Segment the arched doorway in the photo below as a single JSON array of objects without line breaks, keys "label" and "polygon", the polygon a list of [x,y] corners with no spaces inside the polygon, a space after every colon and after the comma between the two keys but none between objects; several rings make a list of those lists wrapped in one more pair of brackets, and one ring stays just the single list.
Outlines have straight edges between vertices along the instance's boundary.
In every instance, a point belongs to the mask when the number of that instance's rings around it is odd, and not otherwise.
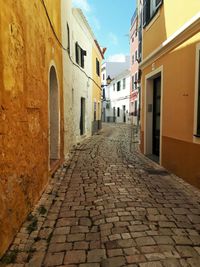
[{"label": "arched doorway", "polygon": [[57,160],[60,158],[59,139],[60,129],[59,124],[60,126],[59,115],[59,92],[57,76],[56,71],[54,66],[51,66],[50,72],[49,83],[49,121],[50,139],[49,137],[50,145],[50,166],[52,166],[55,162]]}]

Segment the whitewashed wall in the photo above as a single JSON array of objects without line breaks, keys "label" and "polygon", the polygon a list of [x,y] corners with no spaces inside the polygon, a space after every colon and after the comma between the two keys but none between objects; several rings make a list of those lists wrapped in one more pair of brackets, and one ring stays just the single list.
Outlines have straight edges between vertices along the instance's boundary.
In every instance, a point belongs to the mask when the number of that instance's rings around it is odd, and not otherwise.
[{"label": "whitewashed wall", "polygon": [[[63,87],[64,109],[64,151],[65,157],[66,157],[74,143],[75,143],[73,127],[73,116],[72,95],[72,73],[73,69],[72,64],[68,55],[67,51],[63,50]],[[67,24],[69,25],[70,33],[70,38],[71,56],[72,54],[73,45],[72,42],[72,28],[73,22],[72,24],[71,4],[71,0],[65,1],[67,0],[62,0],[61,3],[61,9],[62,31],[62,42],[64,47],[66,48],[68,47],[68,43]]]},{"label": "whitewashed wall", "polygon": [[[106,109],[106,115],[107,121],[109,121],[108,117],[113,117],[114,115],[113,109],[115,106],[115,111],[116,123],[123,123],[124,121],[124,113],[123,106],[125,106],[125,117],[126,123],[130,123],[129,112],[130,92],[130,72],[127,70],[116,77],[112,82],[107,88],[106,93],[106,99],[111,101],[109,103],[109,108]],[[121,80],[121,87],[120,91],[117,91],[117,82]],[[123,81],[124,77],[126,80],[126,85],[124,90],[123,88]],[[120,115],[119,117],[117,113],[118,107],[120,110]],[[115,85],[115,91],[113,88],[114,83]],[[107,106],[108,108],[108,103]]]},{"label": "whitewashed wall", "polygon": [[[76,143],[80,141],[84,138],[91,135],[92,108],[92,82],[88,79],[84,73],[80,71],[77,67],[74,66],[72,76],[72,94],[73,116],[73,127],[75,139]],[[88,54],[84,57],[85,59],[85,65],[83,70],[87,73],[88,76],[92,77],[92,42],[91,36],[86,25],[83,17],[82,16],[82,12],[78,9],[72,9],[72,21],[73,25],[72,40],[72,46],[71,48],[72,52],[74,62],[75,60],[75,43],[78,42],[82,49],[86,50]],[[85,98],[85,134],[81,136],[80,133],[80,124],[81,102],[81,97]]]}]

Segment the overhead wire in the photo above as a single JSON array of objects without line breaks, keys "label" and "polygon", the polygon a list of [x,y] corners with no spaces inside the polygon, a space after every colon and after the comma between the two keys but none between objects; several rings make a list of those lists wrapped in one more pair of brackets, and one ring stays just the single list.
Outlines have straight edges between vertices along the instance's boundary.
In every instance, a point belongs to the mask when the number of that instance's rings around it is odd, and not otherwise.
[{"label": "overhead wire", "polygon": [[84,73],[86,77],[90,80],[101,90],[102,90],[102,89],[95,80],[84,71],[79,65],[75,63],[71,57],[70,52],[69,54],[69,49],[64,46],[60,40],[55,30],[52,22],[50,17],[46,6],[44,0],[40,0],[40,3],[41,1],[43,8],[44,6],[45,13],[47,17],[49,23],[54,36],[59,45],[63,50],[67,52],[69,58],[72,64],[76,67],[83,73]]}]

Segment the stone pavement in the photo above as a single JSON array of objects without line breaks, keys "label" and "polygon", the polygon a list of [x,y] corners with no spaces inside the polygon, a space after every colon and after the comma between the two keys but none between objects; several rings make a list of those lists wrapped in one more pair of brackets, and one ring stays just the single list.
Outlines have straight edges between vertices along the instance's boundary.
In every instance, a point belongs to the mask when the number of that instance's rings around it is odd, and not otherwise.
[{"label": "stone pavement", "polygon": [[144,157],[136,150],[130,154],[129,147],[129,137],[130,131],[129,126],[105,125],[101,133],[86,140],[74,150],[71,158],[57,171],[33,213],[29,215],[26,221],[17,235],[10,249],[4,258],[4,262],[16,262],[5,265],[11,267],[38,267],[42,266],[49,267],[57,266],[62,267],[118,267],[122,266],[137,267],[171,267],[200,266],[200,192],[174,175],[168,174],[157,165]]}]

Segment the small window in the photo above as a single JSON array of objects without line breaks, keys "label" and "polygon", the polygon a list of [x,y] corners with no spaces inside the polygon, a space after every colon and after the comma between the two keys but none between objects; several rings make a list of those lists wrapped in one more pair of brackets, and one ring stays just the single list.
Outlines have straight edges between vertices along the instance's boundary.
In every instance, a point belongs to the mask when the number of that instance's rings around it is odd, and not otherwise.
[{"label": "small window", "polygon": [[103,74],[103,80],[105,80],[105,74]]},{"label": "small window", "polygon": [[134,90],[134,78],[135,76],[133,74],[132,79],[132,90]]},{"label": "small window", "polygon": [[117,91],[120,91],[121,89],[121,81],[118,81],[117,84]]},{"label": "small window", "polygon": [[75,44],[75,49],[76,63],[82,67],[83,69],[84,67],[84,58],[87,54],[87,52],[80,47],[77,41]]},{"label": "small window", "polygon": [[134,63],[134,53],[132,56],[132,66]]},{"label": "small window", "polygon": [[115,91],[115,82],[113,85],[113,91]]},{"label": "small window", "polygon": [[137,49],[135,52],[135,59],[137,62],[138,57],[137,56]]},{"label": "small window", "polygon": [[126,87],[126,78],[124,78],[123,81],[123,89],[127,88]]},{"label": "small window", "polygon": [[135,37],[137,37],[137,29],[135,32]]},{"label": "small window", "polygon": [[117,116],[120,117],[120,108],[118,106],[117,111]]},{"label": "small window", "polygon": [[97,58],[96,59],[96,72],[99,77],[100,75],[100,64]]},{"label": "small window", "polygon": [[135,89],[137,89],[137,73],[135,73]]}]

